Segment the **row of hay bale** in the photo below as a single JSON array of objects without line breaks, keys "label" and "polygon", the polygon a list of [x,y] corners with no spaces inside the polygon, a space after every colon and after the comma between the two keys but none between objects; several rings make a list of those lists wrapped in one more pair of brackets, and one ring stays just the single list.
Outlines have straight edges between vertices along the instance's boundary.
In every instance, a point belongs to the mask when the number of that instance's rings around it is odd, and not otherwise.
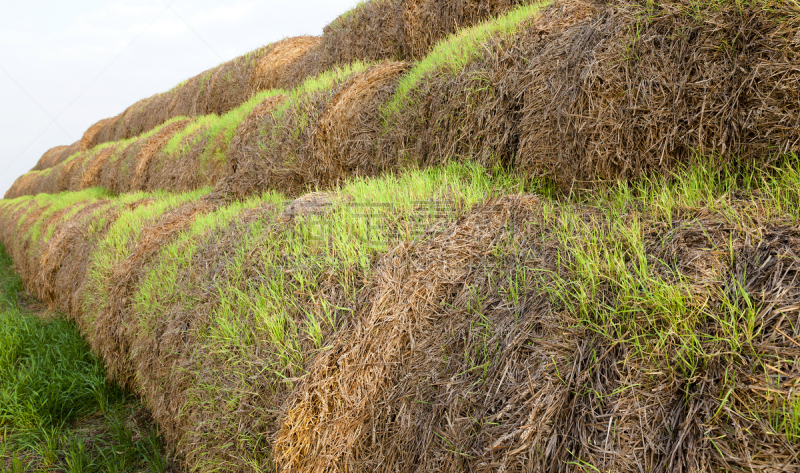
[{"label": "row of hay bale", "polygon": [[[345,225],[311,239],[320,221],[287,216],[275,194],[233,203],[218,194],[130,194],[113,198],[97,189],[0,201],[0,235],[30,291],[73,317],[95,352],[103,356],[112,377],[140,393],[169,444],[174,446],[190,471],[380,471],[573,471],[578,464],[594,472],[797,470],[797,380],[800,375],[797,316],[800,239],[796,226],[780,220],[758,222],[745,216],[753,207],[689,217],[678,227],[658,219],[660,201],[629,207],[618,217],[630,234],[645,241],[647,277],[678,290],[676,302],[684,304],[681,324],[701,320],[690,336],[710,357],[687,371],[688,352],[698,347],[673,342],[683,326],[668,326],[674,307],[624,306],[617,310],[645,316],[643,333],[586,326],[586,316],[570,309],[575,301],[559,299],[554,280],[576,285],[582,276],[563,256],[586,242],[567,222],[597,224],[596,238],[615,238],[595,209],[574,208],[529,195],[499,197],[453,216],[437,217],[423,238],[408,238],[413,219],[397,220],[407,228],[386,240],[366,241],[358,225]],[[331,197],[328,217],[346,224],[345,192],[364,204],[364,188],[391,196],[406,195],[412,187],[402,177],[352,186]],[[411,201],[490,188],[473,180],[447,175]],[[613,281],[595,282],[606,306],[626,301],[649,301],[655,286],[641,286],[619,295]],[[620,277],[638,277],[641,262],[620,262]],[[726,310],[741,306],[754,320]],[[750,236],[764,232],[764,242],[755,245]],[[675,215],[695,215],[691,209],[675,209]]]},{"label": "row of hay bale", "polygon": [[406,166],[426,166],[454,159],[470,159],[489,167],[516,169],[534,177],[548,179],[565,189],[592,185],[597,182],[667,172],[696,158],[729,161],[756,160],[766,166],[783,155],[800,150],[800,73],[793,64],[800,51],[797,5],[779,2],[773,9],[741,9],[730,3],[696,16],[688,0],[662,2],[651,6],[625,1],[607,3],[573,0],[558,2],[540,15],[538,5],[520,7],[446,39],[418,63],[390,62],[334,68],[293,89],[280,104],[250,110],[227,150],[224,186],[240,197],[272,189],[296,196],[308,189],[329,187],[350,176],[371,175]]},{"label": "row of hay bale", "polygon": [[6,198],[43,193],[52,194],[67,191],[76,191],[100,186],[115,194],[140,191],[168,190],[175,192],[182,192],[215,185],[226,175],[226,163],[230,145],[243,121],[256,109],[256,114],[274,108],[285,96],[273,91],[268,91],[256,95],[250,100],[224,115],[208,115],[192,118],[180,117],[174,118],[135,138],[107,143],[72,154],[69,158],[43,170],[33,170],[17,179],[6,193]]},{"label": "row of hay bale", "polygon": [[[244,152],[232,151],[231,162],[239,162],[229,181],[234,191],[243,196],[268,187],[295,195],[308,187],[326,187],[347,176],[376,173],[408,165],[426,166],[453,159],[471,159],[489,167],[503,167],[552,181],[564,189],[673,171],[676,165],[703,159],[727,162],[756,161],[765,167],[786,154],[800,152],[800,74],[795,63],[800,54],[800,9],[796,4],[779,2],[771,9],[741,9],[733,2],[695,15],[692,2],[681,0],[646,4],[625,1],[606,3],[576,0],[558,2],[539,16],[535,7],[523,7],[479,26],[464,30],[439,44],[427,57],[407,70],[397,64],[382,64],[350,80],[342,88],[318,94],[322,102],[312,113],[300,106],[281,116],[262,119],[259,143]],[[294,130],[289,138],[284,128]]]},{"label": "row of hay bale", "polygon": [[[176,158],[165,150],[170,140],[177,136],[176,140],[181,140],[180,134],[193,122],[186,118],[177,118],[154,129],[138,138],[107,143],[85,151],[81,151],[55,166],[39,171],[32,171],[20,177],[5,194],[7,198],[44,193],[55,194],[66,191],[77,191],[101,186],[113,193],[121,193],[158,188],[187,189],[205,185],[213,185],[225,166],[203,166],[199,160],[190,161]],[[185,172],[184,165],[195,166],[197,171]],[[158,162],[153,162],[158,153]]]},{"label": "row of hay bale", "polygon": [[[195,76],[171,90],[139,101],[117,116],[99,121],[87,130],[81,140],[81,150],[87,150],[99,144],[131,138],[146,132],[175,117],[225,113],[251,98],[257,92],[274,88],[293,88],[309,78],[337,66],[343,66],[356,61],[411,60],[422,58],[438,41],[461,28],[469,27],[531,0],[371,0],[342,15],[325,28],[322,37],[304,36],[289,38],[261,48]],[[45,169],[52,160],[46,153],[34,169]]]}]

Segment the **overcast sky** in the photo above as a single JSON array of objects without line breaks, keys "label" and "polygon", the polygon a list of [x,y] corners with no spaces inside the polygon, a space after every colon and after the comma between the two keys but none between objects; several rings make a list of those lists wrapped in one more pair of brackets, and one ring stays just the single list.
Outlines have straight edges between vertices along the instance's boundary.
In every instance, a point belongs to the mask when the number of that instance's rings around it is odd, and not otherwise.
[{"label": "overcast sky", "polygon": [[20,1],[0,0],[0,165],[0,198],[16,178],[31,169],[48,148],[77,142],[88,127],[100,119],[116,115],[138,100],[170,89],[181,81],[242,54],[285,37],[308,34],[319,35],[326,24],[357,4],[358,0],[247,0],[226,2],[206,0],[142,0]]}]

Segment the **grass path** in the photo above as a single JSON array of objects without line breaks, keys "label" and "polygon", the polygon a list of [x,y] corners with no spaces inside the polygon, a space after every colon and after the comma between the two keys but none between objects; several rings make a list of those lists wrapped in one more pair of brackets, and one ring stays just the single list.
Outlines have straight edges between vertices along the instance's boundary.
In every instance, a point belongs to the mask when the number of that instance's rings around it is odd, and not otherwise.
[{"label": "grass path", "polygon": [[4,247],[0,244],[0,470],[14,472],[164,472],[170,469],[169,462],[147,412],[136,399],[106,380],[104,364],[90,353],[87,345],[72,322],[57,314],[53,314],[24,294],[21,278],[13,271],[11,260]]}]

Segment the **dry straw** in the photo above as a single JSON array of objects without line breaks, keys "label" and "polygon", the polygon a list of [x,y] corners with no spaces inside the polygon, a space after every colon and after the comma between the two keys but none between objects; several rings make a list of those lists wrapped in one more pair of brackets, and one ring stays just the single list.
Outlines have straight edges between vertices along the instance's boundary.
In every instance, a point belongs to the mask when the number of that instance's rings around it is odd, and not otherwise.
[{"label": "dry straw", "polygon": [[80,189],[85,189],[98,186],[101,184],[100,179],[101,172],[106,166],[106,164],[111,155],[118,151],[118,146],[110,145],[99,151],[90,161],[82,177],[80,185]]},{"label": "dry straw", "polygon": [[337,69],[309,81],[301,92],[292,94],[272,112],[257,120],[256,130],[250,129],[250,122],[244,124],[243,130],[253,141],[244,142],[242,137],[233,140],[231,165],[227,169],[236,171],[227,176],[225,187],[239,197],[260,193],[267,189],[281,190],[294,197],[304,192],[308,187],[327,184],[318,181],[317,168],[311,147],[319,119],[333,99],[351,78],[366,69],[363,65],[357,64],[353,68]]},{"label": "dry straw", "polygon": [[[403,465],[402,456],[419,454],[419,449],[405,450],[408,443],[429,441],[433,432],[407,437],[387,423],[390,415],[399,427],[406,423],[401,411],[392,414],[379,411],[382,400],[415,393],[394,391],[397,371],[402,366],[427,326],[443,315],[441,307],[455,301],[457,285],[464,284],[496,239],[500,237],[514,207],[537,207],[536,199],[493,202],[491,212],[475,212],[459,224],[420,247],[406,243],[385,255],[378,264],[365,306],[358,315],[353,332],[337,333],[330,348],[315,358],[289,403],[275,442],[275,458],[285,471],[360,471],[378,467],[381,462],[368,462],[373,455],[384,456],[387,465]],[[421,374],[436,365],[417,366]]]},{"label": "dry straw", "polygon": [[796,132],[800,123],[800,102],[795,98],[800,92],[800,73],[791,64],[800,51],[800,45],[790,42],[800,27],[800,8],[791,2],[776,2],[769,8],[741,8],[732,1],[693,14],[694,4],[688,0],[678,0],[647,6],[623,1],[604,8],[600,14],[551,38],[544,47],[530,50],[528,36],[522,35],[517,42],[523,55],[535,54],[523,74],[538,80],[527,81],[520,119],[521,136],[516,166],[530,173],[550,176],[565,186],[638,176],[644,173],[667,171],[677,162],[687,162],[696,155],[722,156],[724,160],[756,160],[766,165],[778,155],[799,149],[800,141]]},{"label": "dry straw", "polygon": [[92,149],[99,144],[104,128],[116,121],[117,117],[112,117],[101,120],[90,127],[83,135],[80,142],[80,151],[86,151]]},{"label": "dry straw", "polygon": [[332,100],[320,118],[312,144],[313,166],[317,168],[316,181],[325,187],[345,176],[375,175],[386,167],[374,157],[382,155],[375,147],[381,132],[381,124],[379,114],[380,108],[395,90],[398,76],[408,69],[409,63],[380,63],[352,79]]},{"label": "dry straw", "polygon": [[287,38],[277,43],[259,60],[251,77],[248,89],[248,96],[252,96],[263,90],[291,88],[297,84],[290,79],[289,74],[295,62],[305,55],[320,42],[320,38],[312,36],[300,36],[302,37]]},{"label": "dry straw", "polygon": [[286,100],[287,96],[283,94],[279,94],[267,99],[252,109],[250,113],[242,122],[231,142],[227,162],[226,176],[233,176],[237,171],[239,167],[239,163],[243,156],[251,155],[257,152],[257,142],[259,129],[262,127],[262,122],[266,120],[276,107],[280,105]]},{"label": "dry straw", "polygon": [[69,147],[65,145],[63,146],[59,146],[49,149],[40,159],[32,170],[42,170],[50,168],[58,164],[57,160]]},{"label": "dry straw", "polygon": [[274,49],[277,45],[269,45],[228,62],[224,63],[217,68],[210,78],[207,92],[204,97],[203,105],[204,113],[221,115],[237,107],[251,98],[250,87],[253,75],[262,57]]},{"label": "dry straw", "polygon": [[136,158],[136,164],[130,185],[130,190],[143,190],[148,188],[147,183],[152,173],[152,160],[174,135],[178,133],[192,122],[188,119],[174,121],[149,138],[149,140],[143,145]]},{"label": "dry straw", "polygon": [[207,186],[213,186],[225,176],[225,164],[216,159],[209,158],[211,150],[219,146],[220,136],[212,136],[208,134],[209,124],[202,124],[201,126],[193,128],[191,132],[180,135],[180,142],[173,145],[177,152],[171,152],[168,146],[162,146],[151,159],[146,171],[148,179],[142,182],[142,190],[169,189],[178,192],[183,192]]},{"label": "dry straw", "polygon": [[151,258],[157,254],[170,239],[188,228],[197,216],[213,210],[214,202],[204,199],[180,205],[175,209],[164,213],[158,220],[151,225],[144,227],[138,240],[132,242],[127,257],[114,267],[112,278],[111,292],[108,298],[109,304],[101,308],[94,322],[92,342],[99,350],[105,360],[109,362],[109,375],[123,384],[132,388],[136,386],[136,375],[130,362],[131,342],[139,327],[135,324],[131,313],[132,293],[136,288],[142,266]]}]

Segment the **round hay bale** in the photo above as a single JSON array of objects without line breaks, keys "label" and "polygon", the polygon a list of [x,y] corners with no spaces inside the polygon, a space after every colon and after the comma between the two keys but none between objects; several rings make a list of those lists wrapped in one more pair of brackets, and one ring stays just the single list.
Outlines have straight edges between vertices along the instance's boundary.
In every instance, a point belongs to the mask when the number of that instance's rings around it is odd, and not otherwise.
[{"label": "round hay bale", "polygon": [[141,130],[144,117],[143,111],[148,102],[152,98],[148,97],[137,102],[129,107],[124,111],[117,124],[114,137],[112,141],[117,141],[127,139],[137,135],[139,130]]},{"label": "round hay bale", "polygon": [[[569,0],[560,2],[540,12],[532,12],[529,18],[521,19],[512,35],[499,34],[487,37],[475,55],[465,64],[453,70],[446,57],[419,78],[387,116],[387,125],[379,140],[379,162],[401,165],[409,161],[421,166],[435,165],[451,159],[469,159],[490,168],[497,166],[513,169],[518,155],[523,104],[532,87],[548,89],[547,82],[525,73],[532,61],[547,60],[546,56],[538,53],[565,29],[585,21],[598,14],[599,5],[591,1]],[[460,41],[458,35],[450,41]]]},{"label": "round hay bale", "polygon": [[535,3],[529,0],[407,0],[403,19],[404,33],[404,53],[406,58],[418,60],[424,58],[439,41],[463,28],[467,28],[496,17],[519,6]]},{"label": "round hay bale", "polygon": [[[442,418],[429,408],[448,402],[447,393],[459,391],[455,404],[464,406],[467,392],[475,383],[460,383],[458,372],[448,371],[449,384],[443,382],[441,391],[421,387],[418,382],[434,373],[441,373],[443,367],[455,368],[432,354],[457,346],[462,339],[455,337],[441,337],[440,328],[457,323],[474,324],[474,314],[464,309],[470,302],[467,292],[480,284],[481,269],[487,250],[503,231],[512,213],[531,217],[541,206],[536,198],[522,197],[493,202],[489,212],[474,211],[442,234],[423,244],[402,243],[380,258],[371,283],[365,289],[365,303],[354,316],[353,329],[344,334],[337,333],[323,353],[314,357],[284,408],[275,437],[274,458],[283,471],[477,471],[474,467],[448,469],[442,464],[426,465],[427,456],[442,459],[444,447],[420,435],[402,435],[425,427],[413,421],[436,422]],[[406,401],[410,404],[432,392],[441,396],[433,402],[418,405],[428,412],[412,417],[407,409],[391,410]],[[521,345],[519,356],[503,358],[511,365],[522,360],[531,371],[544,364],[533,360]],[[425,352],[430,358],[420,357],[418,341],[439,349]],[[502,406],[503,398],[495,400],[488,390],[484,400],[492,400]],[[498,319],[513,318],[513,314],[506,310]],[[511,390],[532,386],[527,383],[511,386]],[[522,425],[530,412],[526,412],[517,419]],[[422,435],[436,438],[431,430]],[[555,394],[560,395],[567,390],[562,387]],[[448,352],[452,358],[459,347]]]},{"label": "round hay bale", "polygon": [[434,8],[434,2],[430,0],[407,0],[403,18],[404,39],[403,43],[404,47],[404,56],[409,57],[420,58],[437,39],[441,37],[441,33],[437,30],[442,26],[440,15],[442,10]]},{"label": "round hay bale", "polygon": [[390,62],[377,65],[350,80],[348,84],[334,97],[320,119],[313,145],[319,183],[326,184],[346,176],[361,175],[374,175],[384,167],[377,159],[376,144],[381,129],[380,116],[380,108],[393,93],[399,76],[411,66],[404,62]]},{"label": "round hay bale", "polygon": [[322,52],[319,59],[320,66],[318,70],[324,70],[337,65],[341,65],[357,61],[401,60],[406,58],[403,45],[404,41],[403,22],[406,0],[382,0],[363,3],[339,17],[324,28],[321,46]]},{"label": "round hay bale", "polygon": [[145,133],[163,124],[172,118],[170,111],[170,106],[174,97],[170,92],[165,92],[154,96],[146,103],[143,109],[143,117],[142,128],[137,134]]},{"label": "round hay bale", "polygon": [[85,151],[89,150],[96,146],[101,133],[105,127],[116,119],[116,116],[111,118],[107,118],[99,121],[90,127],[83,135],[80,141],[80,150]]},{"label": "round hay bale", "polygon": [[135,312],[132,304],[128,303],[133,298],[143,272],[143,267],[172,239],[190,227],[197,217],[215,210],[215,202],[204,199],[200,199],[179,204],[175,207],[165,210],[159,215],[153,215],[141,228],[141,235],[129,243],[127,256],[114,264],[108,288],[110,292],[108,300],[100,306],[90,339],[93,347],[108,361],[108,374],[125,386],[132,387],[137,385],[134,365],[131,361],[132,343],[136,338],[134,334],[138,330],[135,324],[126,324],[125,320],[131,320]]},{"label": "round hay bale", "polygon": [[32,170],[42,170],[53,167],[56,163],[57,158],[66,151],[69,146],[65,145],[54,147],[45,152],[39,160],[36,165]]},{"label": "round hay bale", "polygon": [[216,68],[211,76],[207,91],[203,98],[206,114],[214,113],[221,115],[233,109],[246,101],[250,96],[248,92],[253,72],[262,57],[271,50],[273,46],[265,46],[220,65]]},{"label": "round hay bale", "polygon": [[75,142],[62,151],[59,155],[55,158],[50,167],[53,167],[65,161],[73,155],[80,152],[80,142]]},{"label": "round hay bale", "polygon": [[321,38],[313,36],[303,36],[299,37],[288,38],[278,42],[259,60],[251,76],[247,96],[254,96],[258,91],[290,87],[297,84],[290,83],[290,72],[293,64],[299,59],[320,43]]},{"label": "round hay bale", "polygon": [[267,45],[222,64],[212,70],[208,85],[202,97],[198,98],[198,102],[202,102],[206,114],[215,113],[220,116],[239,106],[250,98],[248,91],[253,72],[261,59],[273,46]]},{"label": "round hay bale", "polygon": [[122,164],[132,155],[139,144],[137,140],[120,143],[118,146],[114,146],[112,151],[105,157],[105,161],[100,168],[98,179],[98,185],[108,190],[115,191],[119,189],[121,183],[125,181],[121,171]]},{"label": "round hay bale", "polygon": [[[89,159],[90,154],[86,152],[82,152],[63,164],[63,172],[59,178],[57,186],[57,192],[70,191],[75,191],[80,190],[79,183],[84,173],[85,166]],[[75,183],[75,187],[73,187],[73,183]]]},{"label": "round hay bale", "polygon": [[316,186],[317,174],[311,147],[319,119],[335,96],[353,76],[364,71],[366,67],[358,63],[352,68],[334,70],[320,79],[323,85],[311,91],[292,95],[286,102],[280,106],[279,113],[265,115],[258,125],[258,131],[253,133],[253,145],[237,156],[236,161],[228,168],[237,167],[225,184],[230,186],[231,192],[240,197],[262,192],[267,189],[278,190],[292,196],[297,196]]},{"label": "round hay bale", "polygon": [[191,121],[189,118],[173,122],[166,126],[161,130],[153,135],[141,149],[137,157],[135,170],[131,181],[130,190],[141,190],[145,188],[145,184],[149,177],[152,173],[151,166],[152,161],[158,151],[177,133],[183,130]]},{"label": "round hay bale", "polygon": [[34,195],[42,193],[51,194],[55,194],[60,192],[63,190],[59,187],[63,181],[63,177],[65,173],[65,168],[73,163],[74,159],[66,163],[62,163],[47,170],[42,174],[40,179],[37,179],[34,185]]},{"label": "round hay bale", "polygon": [[106,123],[101,129],[93,140],[92,148],[104,143],[116,141],[119,133],[120,135],[124,121],[124,112],[114,117],[108,118]]},{"label": "round hay bale", "polygon": [[6,192],[3,199],[11,199],[25,195],[31,195],[31,191],[33,187],[33,183],[37,178],[38,173],[30,172],[17,178],[10,188]]},{"label": "round hay bale", "polygon": [[238,128],[232,140],[230,145],[227,163],[227,175],[232,175],[237,172],[240,161],[258,150],[255,141],[255,135],[266,116],[271,113],[274,109],[286,99],[286,95],[281,94],[270,97],[260,104],[253,108],[249,115],[244,119]]},{"label": "round hay bale", "polygon": [[68,314],[77,314],[75,303],[79,298],[80,291],[77,289],[86,282],[86,267],[91,260],[90,255],[98,239],[92,237],[88,229],[97,217],[98,212],[107,210],[109,205],[108,201],[95,201],[82,206],[77,213],[57,227],[51,238],[45,245],[39,260],[40,297],[47,301],[56,301],[61,308]]},{"label": "round hay bale", "polygon": [[148,167],[147,178],[139,182],[142,190],[151,191],[159,189],[167,189],[173,192],[184,192],[198,189],[207,186],[213,186],[225,176],[226,165],[218,159],[205,159],[208,155],[208,150],[219,143],[210,140],[209,129],[212,125],[205,123],[191,125],[178,137],[172,137],[165,141],[165,145],[172,139],[180,138],[175,151],[168,153],[163,145],[151,159],[151,163]]},{"label": "round hay bale", "polygon": [[95,155],[91,161],[87,163],[87,168],[81,179],[79,186],[80,190],[98,186],[101,184],[100,178],[101,174],[109,158],[119,147],[115,145],[111,145],[101,150]]},{"label": "round hay bale", "polygon": [[633,179],[643,175],[669,173],[678,163],[689,164],[696,159],[717,160],[730,164],[751,161],[765,167],[783,154],[800,151],[800,70],[796,67],[800,46],[791,40],[800,27],[797,22],[800,6],[787,2],[776,2],[770,9],[744,8],[732,1],[696,14],[691,13],[695,5],[683,0],[656,3],[652,8],[632,1],[621,0],[603,8],[600,14],[553,37],[544,48],[531,53],[525,37],[519,37],[518,47],[531,60],[523,75],[526,92],[520,126],[522,133],[517,161],[521,169],[532,175],[550,177],[565,189],[620,179]]},{"label": "round hay bale", "polygon": [[176,117],[181,116],[192,117],[198,115],[202,115],[202,113],[198,113],[197,106],[197,97],[200,89],[204,82],[203,77],[207,72],[191,78],[183,84],[177,87],[171,91],[172,100],[170,101],[169,108],[170,116]]}]

